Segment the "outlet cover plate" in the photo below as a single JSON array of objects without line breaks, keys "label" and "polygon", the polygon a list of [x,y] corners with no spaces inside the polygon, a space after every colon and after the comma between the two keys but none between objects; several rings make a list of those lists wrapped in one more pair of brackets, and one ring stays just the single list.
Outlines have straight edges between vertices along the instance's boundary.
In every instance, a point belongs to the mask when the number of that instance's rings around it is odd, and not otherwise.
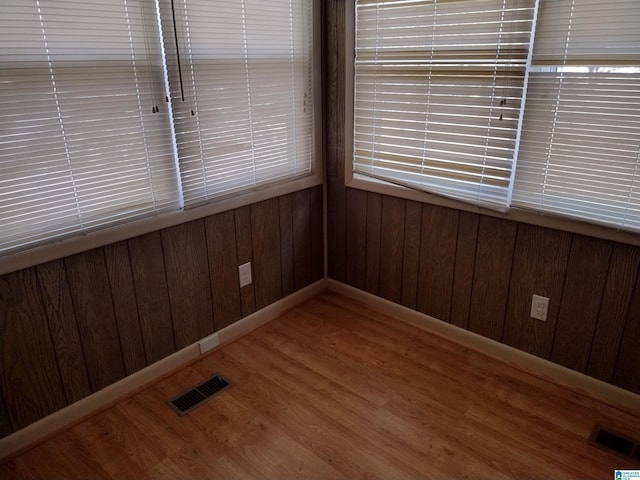
[{"label": "outlet cover plate", "polygon": [[238,267],[239,273],[239,283],[241,288],[252,283],[251,261],[243,264]]},{"label": "outlet cover plate", "polygon": [[549,298],[540,296],[534,294],[532,300],[530,317],[543,321],[547,321]]}]

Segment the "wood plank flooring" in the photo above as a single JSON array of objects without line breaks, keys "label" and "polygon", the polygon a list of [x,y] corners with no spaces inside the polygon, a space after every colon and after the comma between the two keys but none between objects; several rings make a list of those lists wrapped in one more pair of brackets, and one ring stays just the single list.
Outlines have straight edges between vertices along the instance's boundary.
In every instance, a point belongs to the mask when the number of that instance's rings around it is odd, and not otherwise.
[{"label": "wood plank flooring", "polygon": [[[314,479],[468,478],[472,479],[541,478],[569,478],[592,479],[613,478],[613,469],[640,469],[638,463],[589,445],[586,440],[596,422],[628,435],[640,432],[640,418],[551,383],[387,317],[343,297],[326,292],[254,332],[201,359],[176,374],[0,466],[1,479],[243,478]],[[181,418],[164,403],[170,398],[217,372],[231,381],[233,386]]]}]

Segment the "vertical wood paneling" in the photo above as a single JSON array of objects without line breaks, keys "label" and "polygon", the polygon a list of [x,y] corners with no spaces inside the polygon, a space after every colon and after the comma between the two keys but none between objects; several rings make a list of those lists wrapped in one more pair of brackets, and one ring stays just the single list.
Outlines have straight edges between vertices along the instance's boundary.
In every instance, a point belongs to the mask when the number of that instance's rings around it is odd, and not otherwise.
[{"label": "vertical wood paneling", "polygon": [[168,294],[160,233],[155,232],[131,239],[128,242],[140,322],[147,363],[153,363],[175,352],[175,346]]},{"label": "vertical wood paneling", "polygon": [[113,306],[110,286],[106,268],[104,254],[102,249],[94,249],[65,259],[65,263],[76,317],[84,354],[89,381],[94,392],[117,381],[125,376],[123,358]]},{"label": "vertical wood paneling", "polygon": [[346,260],[347,250],[347,241],[348,237],[347,228],[350,224],[347,220],[347,215],[346,211],[347,205],[348,190],[344,186],[344,179],[327,178],[327,230],[328,256],[328,277],[341,282],[350,283],[347,278],[347,264]]},{"label": "vertical wood paneling", "polygon": [[238,271],[235,220],[234,211],[228,211],[205,218],[205,225],[208,251],[209,271],[212,292],[215,329],[219,330],[240,319],[242,315]]},{"label": "vertical wood paneling", "polygon": [[367,197],[366,224],[365,286],[366,291],[378,296],[379,288],[380,248],[382,196],[380,194],[368,192]]},{"label": "vertical wood paneling", "polygon": [[0,438],[4,438],[13,432],[13,428],[11,424],[9,416],[7,412],[3,396],[0,389]]},{"label": "vertical wood paneling", "polygon": [[282,290],[283,296],[287,296],[295,291],[294,286],[294,258],[293,235],[292,201],[291,194],[282,196],[278,199],[279,203],[280,234],[281,242],[281,258],[282,280]]},{"label": "vertical wood paneling", "polygon": [[347,209],[346,234],[346,264],[346,282],[353,287],[364,290],[365,286],[366,233],[367,233],[366,225],[367,193],[363,191],[355,189],[348,189],[346,201]]},{"label": "vertical wood paneling", "polygon": [[1,369],[0,388],[13,429],[18,430],[66,406],[65,392],[57,366],[56,358],[47,323],[46,312],[42,306],[34,268],[29,268],[0,277],[0,342]]},{"label": "vertical wood paneling", "polygon": [[500,341],[502,336],[509,288],[510,276],[516,233],[516,223],[505,220],[482,216],[479,221],[478,236],[469,319],[469,330],[489,338]]},{"label": "vertical wood paneling", "polygon": [[[524,224],[520,224],[518,228],[505,326],[504,343],[543,358],[549,358],[551,351],[558,314],[571,243],[571,235],[563,232]],[[550,299],[547,321],[543,322],[530,317],[532,294],[537,294]]]},{"label": "vertical wood paneling", "polygon": [[581,372],[585,372],[591,347],[611,256],[612,246],[611,242],[578,235],[574,235],[569,260],[551,358],[553,362]]},{"label": "vertical wood paneling", "polygon": [[629,315],[629,309],[637,278],[640,261],[640,249],[629,245],[617,244],[614,246],[594,337],[587,368],[587,374],[605,381],[610,382],[614,373],[617,356],[626,320]]},{"label": "vertical wood paneling", "polygon": [[640,277],[636,283],[635,289],[629,310],[629,314],[626,323],[622,336],[615,370],[613,378],[613,383],[620,387],[640,394],[640,353]]},{"label": "vertical wood paneling", "polygon": [[325,35],[324,39],[325,51],[325,70],[324,80],[325,92],[324,115],[326,126],[326,152],[328,159],[326,167],[328,177],[343,179],[344,171],[345,154],[344,121],[346,84],[344,80],[345,76],[345,9],[344,0],[325,0]]},{"label": "vertical wood paneling", "polygon": [[208,258],[206,240],[203,220],[197,220],[162,230],[161,234],[175,341],[176,349],[181,349],[211,334],[214,330],[213,313],[211,301],[211,289],[209,281]]},{"label": "vertical wood paneling", "polygon": [[[252,239],[251,220],[251,210],[249,205],[245,207],[239,208],[234,211],[237,247],[237,265],[239,266],[252,261],[252,275],[255,279],[255,265],[253,265]],[[255,281],[254,282],[241,288],[240,291],[242,318],[256,311],[255,288]]]},{"label": "vertical wood paneling", "polygon": [[293,241],[294,263],[294,287],[296,291],[310,284],[311,282],[311,232],[310,228],[311,208],[311,201],[310,192],[308,189],[292,193],[293,217]]},{"label": "vertical wood paneling", "polygon": [[379,292],[380,296],[396,303],[400,303],[402,299],[402,273],[404,246],[405,201],[395,197],[383,196],[382,201],[380,251],[380,287]]},{"label": "vertical wood paneling", "polygon": [[345,2],[340,0],[327,0],[324,4],[325,8],[324,41],[324,103],[325,147],[327,194],[327,212],[328,260],[328,275],[335,280],[352,284],[347,276],[347,265],[352,261],[347,262],[348,235],[347,229],[350,223],[347,219],[347,191],[344,180],[345,153],[344,120],[346,85],[344,81],[345,69]]},{"label": "vertical wood paneling", "polygon": [[[254,266],[255,302],[257,311],[282,298],[279,220],[279,208],[277,199],[271,199],[251,205],[251,219]],[[295,228],[294,223],[294,252],[296,247]],[[294,264],[294,273],[296,268]]]},{"label": "vertical wood paneling", "polygon": [[450,313],[450,323],[466,329],[468,325],[473,281],[473,274],[475,265],[476,249],[478,232],[479,218],[477,214],[462,211],[459,213],[458,226],[458,230],[456,242],[456,255],[454,269],[454,275],[451,306]]},{"label": "vertical wood paneling", "polygon": [[311,263],[311,281],[314,282],[323,278],[324,276],[324,219],[323,190],[322,186],[318,186],[311,189]]},{"label": "vertical wood paneling", "polygon": [[136,300],[134,284],[127,241],[123,241],[104,247],[105,260],[113,297],[114,310],[116,317],[126,373],[129,375],[147,366]]},{"label": "vertical wood paneling", "polygon": [[422,204],[414,201],[406,201],[404,233],[404,246],[402,268],[402,305],[415,310],[417,303],[417,291],[419,268],[422,224]]},{"label": "vertical wood paneling", "polygon": [[49,330],[57,360],[58,367],[68,403],[73,403],[89,395],[91,391],[77,324],[63,260],[57,260],[37,266],[36,270],[39,289],[48,320]]},{"label": "vertical wood paneling", "polygon": [[417,310],[443,321],[449,322],[455,262],[455,255],[458,221],[458,211],[437,206],[425,205],[423,209],[420,262],[418,284]]}]

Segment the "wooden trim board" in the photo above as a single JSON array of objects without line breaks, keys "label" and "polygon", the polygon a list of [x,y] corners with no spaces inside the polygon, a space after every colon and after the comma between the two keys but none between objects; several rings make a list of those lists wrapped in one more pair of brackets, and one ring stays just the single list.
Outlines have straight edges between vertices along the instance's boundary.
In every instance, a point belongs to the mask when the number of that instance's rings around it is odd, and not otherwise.
[{"label": "wooden trim board", "polygon": [[640,395],[610,384],[493,340],[376,296],[334,280],[327,279],[327,289],[363,303],[379,312],[402,321],[476,351],[549,381],[565,387],[636,415],[640,415]]},{"label": "wooden trim board", "polygon": [[[0,463],[27,450],[61,432],[89,418],[181,369],[200,358],[199,341],[192,344],[129,376],[94,393],[0,440]],[[322,279],[218,331],[219,348],[254,330],[326,289],[326,280]],[[215,349],[203,353],[206,355]]]}]

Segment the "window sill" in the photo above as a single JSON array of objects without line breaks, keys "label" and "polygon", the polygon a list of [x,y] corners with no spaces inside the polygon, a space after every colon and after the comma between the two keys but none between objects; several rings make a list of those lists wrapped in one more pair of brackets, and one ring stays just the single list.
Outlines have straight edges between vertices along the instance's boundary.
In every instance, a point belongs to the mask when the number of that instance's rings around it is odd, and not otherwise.
[{"label": "window sill", "polygon": [[283,182],[215,201],[196,207],[174,211],[78,236],[68,238],[61,241],[10,254],[0,257],[0,275],[19,270],[131,238],[233,209],[238,208],[269,199],[322,184],[322,176],[321,171],[306,177]]},{"label": "window sill", "polygon": [[350,179],[347,171],[346,187],[348,187],[420,202],[503,219],[545,227],[632,245],[640,246],[640,235],[630,232],[617,230],[613,228],[547,214],[542,214],[512,207],[504,213],[497,211],[472,205],[467,203],[436,195],[361,176],[355,175]]}]

